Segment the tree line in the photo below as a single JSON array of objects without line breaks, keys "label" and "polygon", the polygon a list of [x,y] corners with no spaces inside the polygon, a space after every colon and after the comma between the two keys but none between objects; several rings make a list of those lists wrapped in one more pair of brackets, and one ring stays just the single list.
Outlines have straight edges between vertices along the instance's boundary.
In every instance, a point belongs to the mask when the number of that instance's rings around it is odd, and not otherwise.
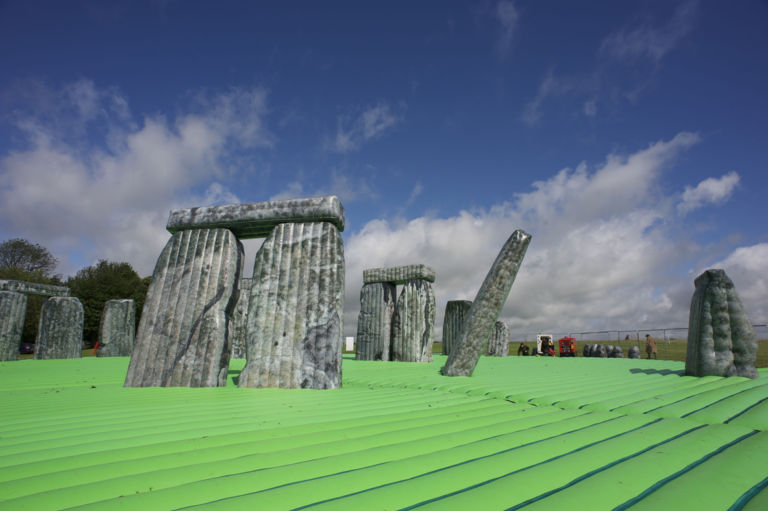
[{"label": "tree line", "polygon": [[[83,338],[86,346],[91,347],[98,341],[100,320],[106,301],[113,299],[133,299],[136,304],[136,320],[138,325],[151,277],[141,278],[129,263],[100,260],[94,265],[82,269],[65,280],[61,275],[53,274],[59,261],[44,247],[20,238],[16,238],[0,243],[0,279],[18,280],[37,283],[68,286],[71,291],[71,296],[76,297],[82,302],[84,309],[84,325]],[[34,342],[39,322],[41,307],[45,297],[30,295],[28,299],[22,342]]]}]

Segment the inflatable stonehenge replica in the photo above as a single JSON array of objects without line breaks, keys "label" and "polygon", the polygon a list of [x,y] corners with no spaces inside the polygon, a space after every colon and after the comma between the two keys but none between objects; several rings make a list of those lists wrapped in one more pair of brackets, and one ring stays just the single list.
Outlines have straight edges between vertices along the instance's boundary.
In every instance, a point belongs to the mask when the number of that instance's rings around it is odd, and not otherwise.
[{"label": "inflatable stonehenge replica", "polygon": [[82,305],[78,299],[70,296],[70,290],[66,287],[10,280],[0,280],[0,361],[17,360],[25,318],[27,303],[27,295],[39,295],[47,297],[42,306],[34,357],[36,359],[69,358],[81,358],[84,313]]},{"label": "inflatable stonehenge replica", "polygon": [[133,350],[135,335],[136,308],[134,300],[130,299],[108,300],[103,310],[99,330],[100,334],[96,356],[101,357],[124,356],[130,356]]},{"label": "inflatable stonehenge replica", "polygon": [[[435,315],[435,296],[431,285],[435,280],[435,270],[425,265],[419,264],[395,267],[368,269],[363,272],[363,285],[360,296],[361,309],[358,317],[356,359],[363,360],[401,361],[406,362],[431,362]],[[400,295],[396,300],[396,285],[403,285]]]},{"label": "inflatable stonehenge replica", "polygon": [[[232,351],[232,331],[244,327],[244,349],[247,361],[238,379],[239,387],[268,387],[330,389],[341,386],[341,362],[344,278],[344,250],[340,232],[344,230],[344,209],[337,196],[298,199],[171,210],[166,229],[173,234],[157,260],[143,310],[125,382],[126,387],[165,386],[212,387],[225,385]],[[240,239],[266,238],[256,256],[252,281],[242,280],[243,248]],[[239,325],[233,319],[241,294],[240,286],[249,286],[247,309],[239,312]]]}]

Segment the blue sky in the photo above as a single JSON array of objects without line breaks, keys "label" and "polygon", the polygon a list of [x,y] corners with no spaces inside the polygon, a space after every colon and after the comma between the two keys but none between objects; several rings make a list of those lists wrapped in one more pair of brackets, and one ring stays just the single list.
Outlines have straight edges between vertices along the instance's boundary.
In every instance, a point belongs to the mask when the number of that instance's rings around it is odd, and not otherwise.
[{"label": "blue sky", "polygon": [[[169,235],[163,228],[170,208],[332,194],[339,195],[346,209],[347,281],[345,331],[354,335],[363,268],[425,262],[437,269],[438,331],[446,299],[472,299],[496,253],[516,227],[534,235],[528,255],[501,317],[516,331],[685,326],[694,276],[710,266],[724,267],[734,280],[753,322],[768,322],[768,231],[765,211],[768,92],[768,5],[764,2],[575,2],[518,0],[478,2],[215,2],[2,2],[0,13],[0,238],[23,237],[48,247],[60,261],[59,272],[69,274],[100,259],[125,260],[147,276]],[[247,274],[259,243],[248,242]]]}]

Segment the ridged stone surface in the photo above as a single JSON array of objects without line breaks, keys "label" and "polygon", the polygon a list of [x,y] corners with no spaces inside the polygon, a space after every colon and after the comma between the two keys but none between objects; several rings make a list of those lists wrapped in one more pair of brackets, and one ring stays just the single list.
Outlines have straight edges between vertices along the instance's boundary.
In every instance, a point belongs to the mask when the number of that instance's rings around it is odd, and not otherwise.
[{"label": "ridged stone surface", "polygon": [[39,326],[36,341],[34,359],[57,359],[78,358],[82,357],[82,346],[84,311],[82,303],[75,297],[53,297],[46,300],[42,305]]},{"label": "ridged stone surface", "polygon": [[531,239],[530,235],[521,230],[516,230],[505,243],[488,273],[465,319],[465,325],[455,350],[451,353],[443,370],[444,374],[450,376],[471,376],[475,366],[497,320],[510,291]]},{"label": "ridged stone surface", "polygon": [[25,319],[27,300],[26,295],[20,293],[9,291],[0,291],[0,361],[9,361],[18,359],[19,349]]},{"label": "ridged stone surface", "polygon": [[233,325],[231,337],[232,350],[231,357],[241,359],[246,357],[247,318],[248,308],[250,301],[250,295],[252,282],[252,278],[241,278],[239,286],[238,297],[233,316]]},{"label": "ridged stone surface", "polygon": [[340,231],[344,230],[345,218],[343,206],[336,196],[321,197],[226,205],[172,210],[167,223],[167,230],[172,233],[187,229],[195,229],[226,228],[233,232],[239,239],[258,238],[266,237],[276,225],[283,223],[310,223],[329,222],[334,224]]},{"label": "ridged stone surface", "polygon": [[363,271],[363,278],[364,284],[379,282],[390,282],[396,284],[403,284],[409,280],[421,279],[430,282],[435,282],[435,270],[430,267],[423,264],[409,265],[396,267],[368,269]]},{"label": "ridged stone surface", "polygon": [[100,357],[119,356],[130,356],[133,350],[135,335],[136,307],[133,299],[122,299],[120,300],[109,300],[105,304],[100,323],[100,330],[99,345],[96,355]]},{"label": "ridged stone surface", "polygon": [[408,280],[404,285],[396,304],[392,328],[392,351],[391,360],[407,362],[432,362],[432,348],[434,333],[435,311],[435,298],[431,285],[425,280]]},{"label": "ridged stone surface", "polygon": [[360,295],[361,310],[358,317],[356,345],[356,360],[379,360],[386,361],[390,360],[392,323],[396,300],[396,286],[388,282],[378,282],[363,285]]},{"label": "ridged stone surface", "polygon": [[247,323],[247,363],[239,378],[239,387],[266,387],[329,389],[341,387],[341,365],[343,324],[344,262],[343,241],[337,227],[328,222],[279,224],[265,241],[256,256]]},{"label": "ridged stone surface", "polygon": [[17,292],[29,295],[30,294],[45,296],[60,296],[65,297],[70,295],[70,289],[67,287],[12,280],[0,280],[0,291],[10,291]]},{"label": "ridged stone surface", "polygon": [[456,344],[464,324],[465,317],[471,307],[472,302],[467,300],[453,300],[446,303],[442,333],[442,355],[449,355]]},{"label": "ridged stone surface", "polygon": [[168,386],[212,387],[225,385],[230,356],[229,331],[242,265],[243,247],[232,233],[225,229],[184,230],[172,236],[158,259],[147,295],[125,383],[129,387]]},{"label": "ridged stone surface", "polygon": [[489,356],[504,357],[508,356],[508,344],[509,332],[506,324],[500,321],[496,321],[493,331],[488,342],[488,346],[487,353]]},{"label": "ridged stone surface", "polygon": [[758,345],[754,329],[735,290],[733,283],[722,269],[710,269],[701,274],[695,281],[695,291],[691,301],[686,359],[686,374],[696,376],[740,376],[757,379],[755,364]]}]

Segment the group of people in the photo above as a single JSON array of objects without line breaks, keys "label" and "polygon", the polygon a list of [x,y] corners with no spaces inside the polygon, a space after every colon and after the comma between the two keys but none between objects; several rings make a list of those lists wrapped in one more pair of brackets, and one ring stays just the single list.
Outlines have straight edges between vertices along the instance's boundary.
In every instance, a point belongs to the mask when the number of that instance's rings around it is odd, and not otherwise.
[{"label": "group of people", "polygon": [[[554,356],[554,344],[551,338],[542,338],[541,345],[541,352],[538,352],[536,348],[533,349],[533,355]],[[648,334],[646,334],[645,349],[648,359],[651,359],[651,355],[655,359],[657,359],[657,347],[656,340]],[[517,356],[528,356],[530,352],[529,347],[524,342],[520,342],[517,352]]]}]

